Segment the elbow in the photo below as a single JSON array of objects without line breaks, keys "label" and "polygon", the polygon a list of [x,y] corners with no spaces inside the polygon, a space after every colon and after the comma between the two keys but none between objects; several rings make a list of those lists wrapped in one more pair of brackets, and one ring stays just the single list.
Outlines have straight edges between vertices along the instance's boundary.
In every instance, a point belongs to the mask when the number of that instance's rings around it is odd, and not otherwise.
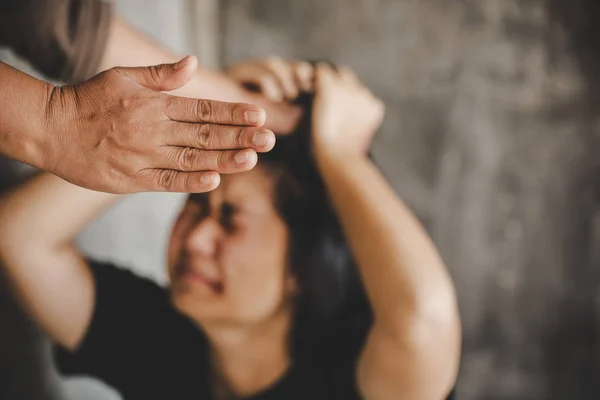
[{"label": "elbow", "polygon": [[414,366],[420,366],[420,370],[428,371],[427,375],[433,374],[435,383],[430,389],[439,394],[439,397],[430,397],[442,400],[449,394],[454,387],[459,372],[462,337],[461,322],[456,297],[452,289],[445,293],[441,291],[430,295],[428,299],[420,301],[413,299],[408,308],[404,302],[403,307],[399,306],[392,323],[382,325],[388,337],[395,342],[397,347]]},{"label": "elbow", "polygon": [[402,337],[406,335],[407,330],[416,330],[425,334],[430,332],[440,334],[445,333],[449,337],[460,336],[460,316],[456,294],[452,283],[445,280],[436,285],[432,284],[423,290],[416,291],[404,290],[385,310],[385,314],[376,316],[377,320],[390,328],[392,332]]},{"label": "elbow", "polygon": [[403,335],[404,339],[403,343],[410,346],[411,352],[416,358],[416,363],[424,366],[435,373],[439,395],[440,400],[445,399],[454,387],[458,376],[460,364],[462,341],[462,332],[459,314],[457,307],[445,306],[441,312],[416,317],[409,325]]}]

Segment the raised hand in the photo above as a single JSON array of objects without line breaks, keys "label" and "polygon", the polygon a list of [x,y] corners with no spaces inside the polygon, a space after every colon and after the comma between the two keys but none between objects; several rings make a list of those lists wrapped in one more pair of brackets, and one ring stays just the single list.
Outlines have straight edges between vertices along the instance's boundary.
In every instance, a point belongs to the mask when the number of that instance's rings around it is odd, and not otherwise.
[{"label": "raised hand", "polygon": [[219,183],[219,174],[247,171],[255,166],[257,159],[256,153],[272,150],[276,136],[269,130],[261,128],[267,118],[263,109],[249,104],[229,103],[172,96],[160,92],[174,90],[185,84],[197,68],[197,58],[187,57],[178,63],[139,68],[114,68],[78,85],[52,88],[49,93],[45,115],[46,134],[40,146],[44,155],[40,167],[74,184],[95,190],[116,193],[127,193],[145,191],[202,192],[214,189]]},{"label": "raised hand", "polygon": [[345,155],[366,154],[373,138],[383,119],[385,109],[383,103],[372,94],[367,87],[363,85],[352,71],[347,68],[343,67],[336,71],[330,65],[322,63],[316,67],[315,98],[313,106],[313,142],[317,154]]}]

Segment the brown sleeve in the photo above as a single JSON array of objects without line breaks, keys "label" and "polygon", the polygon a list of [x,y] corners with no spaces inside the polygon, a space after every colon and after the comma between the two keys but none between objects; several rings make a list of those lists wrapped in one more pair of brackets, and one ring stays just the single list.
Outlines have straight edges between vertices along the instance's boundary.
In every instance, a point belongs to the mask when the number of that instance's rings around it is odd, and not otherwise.
[{"label": "brown sleeve", "polygon": [[19,55],[29,61],[32,65],[49,78],[56,79],[71,83],[84,80],[96,74],[106,45],[112,12],[111,4],[100,0],[0,0],[0,46],[9,46]]}]

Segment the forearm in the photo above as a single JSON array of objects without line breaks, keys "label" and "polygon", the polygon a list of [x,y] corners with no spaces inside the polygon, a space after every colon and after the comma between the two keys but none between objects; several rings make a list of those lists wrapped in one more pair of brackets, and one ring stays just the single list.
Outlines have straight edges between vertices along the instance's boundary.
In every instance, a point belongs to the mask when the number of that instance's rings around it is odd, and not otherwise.
[{"label": "forearm", "polygon": [[51,174],[43,173],[0,198],[0,253],[5,257],[17,259],[33,249],[39,250],[57,251],[71,246],[75,238],[96,215],[120,197],[116,195],[92,191],[71,184]]},{"label": "forearm", "polygon": [[451,320],[457,318],[456,301],[451,280],[433,244],[414,216],[400,200],[373,163],[363,156],[349,158],[339,157],[321,158],[320,168],[356,260],[378,323],[401,327],[417,318]]},{"label": "forearm", "polygon": [[[288,133],[292,131],[300,116],[300,109],[283,102],[277,103],[269,101],[263,96],[249,92],[236,82],[221,72],[199,67],[198,71],[186,85],[173,93],[182,96],[232,102],[241,102],[255,104],[265,109],[267,113],[267,120],[266,127],[278,133]],[[181,57],[160,46],[119,18],[113,18],[106,49],[100,67],[101,71],[117,66],[141,66],[175,62]]]},{"label": "forearm", "polygon": [[48,98],[52,85],[32,77],[0,61],[0,154],[40,168],[43,164],[45,125],[45,112]]},{"label": "forearm", "polygon": [[95,192],[72,185],[51,174],[41,174],[20,187],[0,198],[0,264],[17,297],[32,319],[55,341],[70,349],[75,349],[85,335],[94,308],[94,289],[93,278],[85,260],[73,244],[73,239],[99,211],[115,200],[119,196]]}]

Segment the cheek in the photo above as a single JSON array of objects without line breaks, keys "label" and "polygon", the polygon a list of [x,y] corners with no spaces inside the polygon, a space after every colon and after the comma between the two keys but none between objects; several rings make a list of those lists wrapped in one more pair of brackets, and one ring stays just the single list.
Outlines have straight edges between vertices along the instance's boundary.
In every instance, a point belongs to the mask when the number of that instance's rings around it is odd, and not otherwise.
[{"label": "cheek", "polygon": [[287,244],[284,233],[277,235],[255,235],[245,240],[231,240],[223,250],[223,265],[231,267],[228,272],[229,290],[229,298],[236,304],[236,308],[248,317],[252,315],[258,318],[271,313],[283,303],[285,297],[286,265],[286,252]]}]

